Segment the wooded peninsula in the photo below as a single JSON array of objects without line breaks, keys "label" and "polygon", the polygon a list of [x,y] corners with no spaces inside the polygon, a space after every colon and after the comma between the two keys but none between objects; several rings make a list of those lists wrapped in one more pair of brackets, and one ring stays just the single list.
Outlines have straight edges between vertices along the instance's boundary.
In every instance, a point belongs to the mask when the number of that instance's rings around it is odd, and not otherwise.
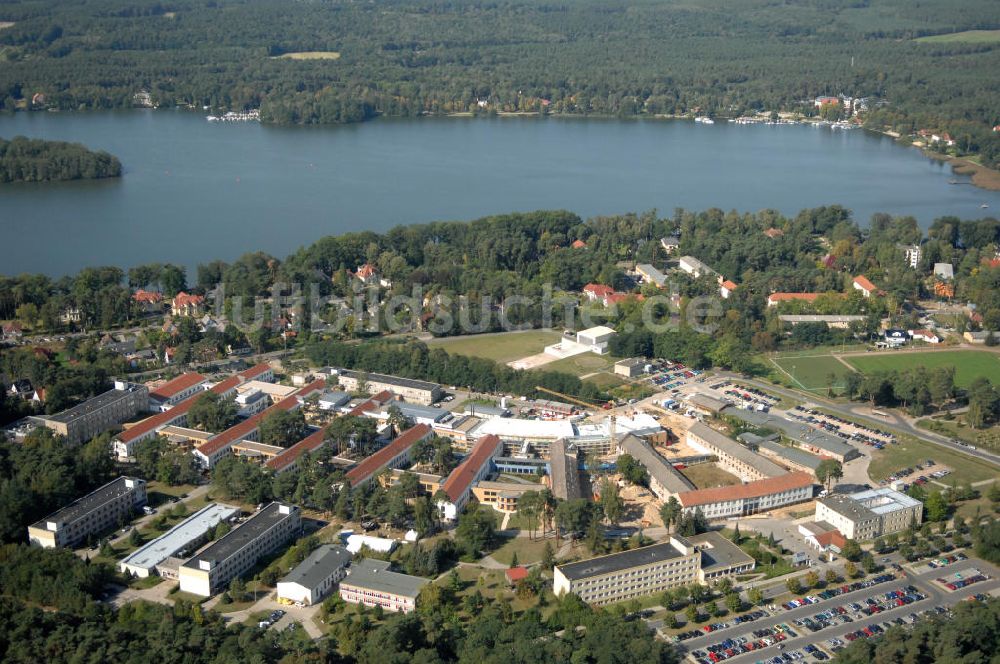
[{"label": "wooded peninsula", "polygon": [[[176,0],[139,6],[127,0],[44,2],[6,3],[0,22],[0,109],[86,109],[185,106],[218,110],[259,109],[262,121],[284,123],[341,123],[384,116],[461,113],[551,113],[614,116],[718,115],[728,117],[762,111],[836,116],[863,99],[865,125],[907,137],[923,130],[957,155],[979,155],[982,164],[994,168],[1000,160],[1000,114],[992,91],[1000,87],[1000,5],[990,0],[906,2],[899,0],[800,0],[776,6],[767,0],[685,2],[594,0],[562,4],[529,0],[504,0],[488,3],[443,3],[430,0],[302,3]],[[824,98],[842,102],[822,107]]]},{"label": "wooded peninsula", "polygon": [[23,182],[43,182],[120,177],[122,170],[121,163],[117,158],[103,151],[92,151],[77,143],[31,139],[19,135],[11,140],[0,139],[0,183]]}]

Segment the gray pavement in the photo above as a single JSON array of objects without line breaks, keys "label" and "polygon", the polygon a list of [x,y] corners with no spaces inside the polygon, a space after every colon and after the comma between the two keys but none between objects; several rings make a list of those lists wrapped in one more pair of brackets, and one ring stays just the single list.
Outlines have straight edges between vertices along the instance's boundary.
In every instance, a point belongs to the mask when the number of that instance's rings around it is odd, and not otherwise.
[{"label": "gray pavement", "polygon": [[[972,594],[1000,591],[1000,570],[988,562],[972,558],[942,569],[932,570],[916,576],[905,567],[902,574],[897,573],[897,580],[877,585],[789,611],[780,609],[770,617],[745,625],[738,625],[679,643],[675,647],[684,655],[729,638],[744,636],[756,630],[782,623],[790,625],[797,633],[796,637],[783,642],[785,646],[780,652],[775,646],[729,658],[726,662],[754,662],[771,658],[782,652],[799,649],[809,644],[825,645],[827,639],[838,638],[874,623],[878,624],[937,606],[951,606],[965,600]],[[918,602],[882,612],[871,617],[863,616],[851,623],[830,626],[815,633],[791,624],[794,620],[812,616],[832,607],[854,602],[911,584],[928,597]],[[977,569],[990,576],[990,580],[950,593],[933,580],[972,569]]]}]

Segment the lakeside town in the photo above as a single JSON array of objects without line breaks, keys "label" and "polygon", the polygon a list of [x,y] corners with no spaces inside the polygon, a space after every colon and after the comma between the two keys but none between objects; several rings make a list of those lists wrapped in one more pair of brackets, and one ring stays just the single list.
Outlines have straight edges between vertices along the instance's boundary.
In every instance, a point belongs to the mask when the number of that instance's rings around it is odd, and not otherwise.
[{"label": "lakeside town", "polygon": [[[473,612],[488,594],[523,608],[555,606],[571,598],[639,622],[690,662],[829,660],[851,642],[954,610],[955,604],[1000,593],[995,564],[979,553],[1000,501],[993,420],[983,420],[974,436],[946,427],[961,417],[972,431],[976,394],[946,410],[951,420],[913,416],[914,403],[881,404],[875,393],[901,378],[873,375],[867,364],[975,367],[992,376],[993,311],[954,302],[975,276],[942,260],[935,245],[895,242],[880,256],[922,293],[899,315],[884,272],[841,273],[842,290],[775,291],[755,296],[782,335],[810,349],[765,354],[771,373],[739,369],[740,361],[623,355],[635,333],[613,316],[594,326],[435,337],[430,331],[447,299],[426,295],[412,320],[386,332],[403,344],[427,343],[447,352],[436,359],[479,353],[503,363],[512,376],[540,376],[530,394],[314,361],[358,345],[342,335],[365,324],[386,306],[397,279],[372,262],[343,272],[349,296],[322,301],[336,317],[306,316],[301,299],[272,296],[264,336],[236,336],[236,317],[214,291],[165,293],[144,283],[130,292],[130,314],[120,331],[82,332],[86,314],[74,306],[55,313],[62,331],[39,337],[13,321],[2,328],[10,353],[45,364],[85,341],[125,372],[107,390],[57,412],[45,412],[55,387],[8,374],[6,399],[28,413],[4,426],[12,445],[104,446],[119,474],[28,525],[22,535],[37,548],[72,550],[79,559],[113,565],[118,574],[102,592],[108,604],[189,602],[218,613],[225,624],[280,631],[301,629],[310,640],[347,640],[356,617],[438,610],[445,600],[458,612]],[[721,304],[737,301],[755,284],[688,253],[683,233],[657,239],[653,263],[634,262],[607,283],[588,282],[572,295],[578,307],[606,313],[658,303],[692,311],[695,293]],[[936,369],[921,380],[942,384],[919,412],[956,399],[968,376]],[[543,384],[542,371],[578,369],[570,394]],[[756,241],[781,243],[791,227],[767,226]],[[295,350],[306,335],[325,337],[323,354]],[[836,247],[822,243],[821,271],[837,265]],[[583,255],[592,250],[593,238],[570,241],[564,251]],[[981,259],[985,270],[1000,262],[994,253]],[[350,328],[336,325],[349,310]],[[861,401],[831,398],[840,391]]]}]

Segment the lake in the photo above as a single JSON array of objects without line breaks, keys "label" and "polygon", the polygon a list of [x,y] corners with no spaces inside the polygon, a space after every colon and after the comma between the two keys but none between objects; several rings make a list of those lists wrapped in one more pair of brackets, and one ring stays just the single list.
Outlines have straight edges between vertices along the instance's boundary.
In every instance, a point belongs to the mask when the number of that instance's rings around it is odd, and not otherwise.
[{"label": "lake", "polygon": [[325,235],[361,230],[383,231],[396,225],[441,220],[465,220],[492,214],[548,208],[572,210],[584,217],[654,209],[669,215],[675,207],[751,211],[772,207],[791,215],[804,208],[840,202],[865,223],[874,212],[916,216],[924,226],[943,214],[975,219],[1000,209],[1000,193],[949,183],[951,168],[877,134],[808,126],[702,125],[687,121],[508,118],[444,118],[378,121],[339,127],[277,127],[248,123],[208,123],[203,114],[170,110],[93,113],[21,113],[0,117],[0,134],[74,141],[117,155],[124,165],[124,177],[115,181],[0,185],[0,273],[41,272],[59,276],[89,265],[129,266],[156,261],[192,266],[216,258],[231,260],[248,251],[262,250],[281,258]]}]

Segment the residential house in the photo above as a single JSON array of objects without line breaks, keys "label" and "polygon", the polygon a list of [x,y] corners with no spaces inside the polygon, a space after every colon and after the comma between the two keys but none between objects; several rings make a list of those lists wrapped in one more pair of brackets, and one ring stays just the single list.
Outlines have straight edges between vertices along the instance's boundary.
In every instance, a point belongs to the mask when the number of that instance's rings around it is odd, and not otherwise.
[{"label": "residential house", "polygon": [[855,276],[852,283],[854,289],[862,292],[864,298],[868,298],[879,291],[874,285],[874,284],[863,275]]},{"label": "residential house", "polygon": [[159,312],[161,310],[163,297],[161,293],[154,291],[147,291],[143,289],[138,289],[132,296],[132,300],[144,311],[151,313]]},{"label": "residential house", "polygon": [[173,299],[171,303],[171,313],[175,316],[186,316],[195,317],[200,316],[203,312],[204,297],[196,294],[191,294],[181,291]]},{"label": "residential house", "polygon": [[582,240],[578,239],[572,243],[571,247],[574,249],[582,249],[587,247],[587,243]]},{"label": "residential house", "polygon": [[784,231],[775,227],[771,227],[763,231],[764,235],[771,239],[775,239],[784,236]]},{"label": "residential house", "polygon": [[583,288],[583,292],[590,302],[599,301],[604,303],[606,298],[615,292],[612,287],[600,284],[589,283]]},{"label": "residential house", "polygon": [[909,333],[914,341],[923,341],[927,343],[935,344],[940,343],[941,340],[935,332],[927,329],[918,329],[916,330],[910,330]]},{"label": "residential house", "polygon": [[7,342],[19,342],[23,335],[23,327],[21,323],[17,321],[13,321],[8,323],[3,324],[2,329],[3,340]]},{"label": "residential house", "polygon": [[660,242],[661,246],[668,255],[671,255],[679,249],[680,243],[680,238],[677,236],[670,236],[661,238]]},{"label": "residential house", "polygon": [[822,294],[818,293],[789,293],[779,292],[770,294],[767,300],[767,306],[772,307],[784,302],[799,301],[808,302],[812,303]]},{"label": "residential house", "polygon": [[720,285],[719,291],[720,295],[723,299],[727,299],[733,293],[737,287],[737,284],[730,280],[723,280]]}]

